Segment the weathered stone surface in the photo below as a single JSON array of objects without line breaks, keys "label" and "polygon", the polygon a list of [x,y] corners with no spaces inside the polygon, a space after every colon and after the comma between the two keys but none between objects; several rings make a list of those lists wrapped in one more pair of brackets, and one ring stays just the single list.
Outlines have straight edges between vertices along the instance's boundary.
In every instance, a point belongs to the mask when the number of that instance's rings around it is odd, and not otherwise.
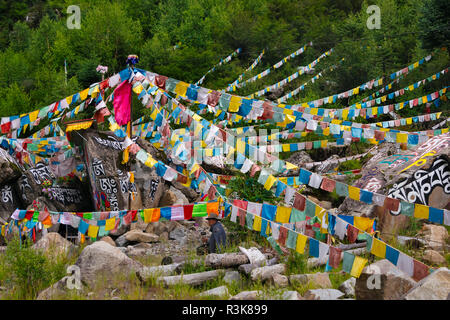
[{"label": "weathered stone surface", "polygon": [[181,183],[174,181],[171,182],[171,183],[173,187],[177,190],[179,190],[187,199],[189,204],[197,201],[200,195],[200,194],[191,188],[186,187],[181,184]]},{"label": "weathered stone surface", "polygon": [[274,286],[283,288],[289,286],[289,280],[287,276],[275,273],[271,276],[270,280],[271,284],[275,285]]},{"label": "weathered stone surface", "polygon": [[11,214],[13,213],[15,209],[22,207],[22,203],[19,196],[17,191],[13,182],[9,183],[0,185],[0,222],[3,223],[9,222]]},{"label": "weathered stone surface", "polygon": [[276,264],[278,265],[260,267],[255,269],[251,271],[251,279],[254,281],[258,280],[265,281],[271,278],[273,274],[277,273],[280,274],[284,274],[286,270],[286,265],[284,264]]},{"label": "weathered stone surface", "polygon": [[431,264],[432,265],[441,265],[446,263],[446,259],[438,252],[434,250],[429,249],[424,251],[423,260],[427,263]]},{"label": "weathered stone surface", "polygon": [[259,250],[255,247],[250,247],[252,248],[247,249],[243,247],[239,247],[240,251],[244,253],[248,258],[250,262],[250,264],[253,264],[259,266],[263,266],[267,264],[267,259],[265,255]]},{"label": "weathered stone surface", "polygon": [[54,232],[50,232],[44,236],[39,240],[32,246],[34,249],[41,250],[47,254],[57,257],[58,255],[69,256],[75,254],[76,250],[77,250],[75,245],[68,241],[59,234]]},{"label": "weathered stone surface", "polygon": [[336,300],[344,296],[344,295],[345,294],[338,290],[334,289],[312,289],[314,290],[309,290],[305,293],[304,298],[307,300]]},{"label": "weathered stone surface", "polygon": [[223,277],[224,282],[228,284],[232,284],[233,282],[240,283],[241,279],[241,277],[238,271],[228,271],[227,273],[226,271],[224,278]]},{"label": "weathered stone surface", "polygon": [[13,180],[14,180],[18,179],[21,175],[21,170],[18,163],[17,163],[13,157],[11,157],[7,151],[1,148],[0,149],[0,172],[2,173],[0,177],[0,185],[3,185]]},{"label": "weathered stone surface", "polygon": [[355,292],[356,278],[353,277],[345,281],[339,286],[338,290],[339,290],[344,293],[346,297],[353,297],[355,296]]},{"label": "weathered stone surface", "polygon": [[445,249],[446,241],[448,237],[448,232],[444,226],[440,226],[428,224],[424,224],[422,228],[418,234],[427,242],[426,246],[431,249],[439,251]]},{"label": "weathered stone surface", "polygon": [[185,244],[187,240],[187,238],[186,229],[180,226],[181,227],[178,227],[169,233],[169,239],[171,239],[175,240],[181,244]]},{"label": "weathered stone surface", "polygon": [[99,240],[102,241],[103,241],[111,245],[112,246],[116,247],[116,244],[112,238],[108,236],[104,236],[106,237],[103,237]]},{"label": "weathered stone surface", "polygon": [[214,288],[203,292],[198,295],[202,297],[203,297],[207,296],[223,298],[229,298],[229,294],[228,289],[226,286],[219,286],[221,287]]},{"label": "weathered stone surface", "polygon": [[422,239],[415,237],[399,236],[398,235],[397,240],[401,245],[410,246],[411,248],[415,248],[417,249],[426,245],[426,241]]},{"label": "weathered stone surface", "polygon": [[225,270],[218,270],[208,271],[199,273],[187,274],[175,276],[158,277],[157,281],[167,287],[175,285],[181,283],[194,286],[199,285],[205,282],[210,281],[219,277]]},{"label": "weathered stone surface", "polygon": [[246,275],[250,275],[252,270],[258,267],[258,266],[251,264],[243,264],[239,266],[238,269],[239,272],[244,274]]},{"label": "weathered stone surface", "polygon": [[162,195],[159,204],[159,206],[164,207],[174,206],[177,201],[177,196],[170,190],[166,190]]},{"label": "weathered stone surface", "polygon": [[157,276],[165,276],[170,275],[176,272],[180,264],[179,263],[175,263],[175,264],[156,266],[148,267],[144,267],[140,269],[136,272],[136,274],[140,281],[144,283]]},{"label": "weathered stone surface", "polygon": [[226,267],[224,268],[237,266],[248,263],[249,261],[246,255],[239,253],[227,253],[221,254],[211,253],[206,256],[205,263],[206,266],[215,268]]},{"label": "weathered stone surface", "polygon": [[356,299],[361,300],[395,300],[399,299],[407,292],[416,285],[415,281],[391,263],[386,258],[364,268],[360,276],[356,281],[355,290]]},{"label": "weathered stone surface", "polygon": [[418,282],[416,286],[406,293],[403,299],[410,300],[448,300],[450,293],[450,270],[447,268],[439,268],[429,275]]},{"label": "weathered stone surface", "polygon": [[120,236],[115,240],[115,243],[118,248],[119,247],[125,247],[129,242],[126,238],[125,234],[124,234]]},{"label": "weathered stone surface", "polygon": [[157,235],[149,233],[145,233],[138,230],[131,230],[125,234],[125,238],[127,241],[134,242],[141,242],[148,243],[155,242],[159,241],[159,237]]},{"label": "weathered stone surface", "polygon": [[127,256],[119,249],[110,245],[103,241],[98,241],[84,248],[76,263],[80,267],[81,281],[89,286],[93,286],[99,278],[112,279],[120,274],[127,274],[138,271],[142,266],[141,264],[133,260]]},{"label": "weathered stone surface", "polygon": [[291,283],[297,283],[295,282],[302,284],[302,285],[311,284],[316,287],[323,288],[332,288],[332,286],[328,273],[315,273],[313,274],[304,274],[290,275],[289,279]]},{"label": "weathered stone surface", "polygon": [[264,292],[255,290],[256,291],[243,291],[234,296],[229,299],[231,300],[262,300],[264,297]]},{"label": "weathered stone surface", "polygon": [[284,291],[282,294],[281,299],[284,300],[306,300],[296,291]]},{"label": "weathered stone surface", "polygon": [[[37,300],[56,300],[61,299],[61,297],[65,295],[69,291],[67,283],[70,277],[66,276],[52,285],[52,286],[40,292],[36,299]],[[78,290],[75,288],[71,290]],[[82,288],[79,289],[82,290]]]}]

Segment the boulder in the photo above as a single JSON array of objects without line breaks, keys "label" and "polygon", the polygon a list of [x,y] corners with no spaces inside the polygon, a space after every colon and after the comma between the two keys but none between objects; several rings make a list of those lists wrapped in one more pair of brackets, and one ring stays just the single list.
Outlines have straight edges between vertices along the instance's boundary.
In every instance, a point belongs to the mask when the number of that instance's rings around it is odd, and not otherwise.
[{"label": "boulder", "polygon": [[304,298],[296,291],[284,291],[281,296],[281,299],[284,300],[304,300]]},{"label": "boulder", "polygon": [[13,157],[5,150],[1,148],[0,149],[0,172],[2,173],[0,177],[0,185],[3,185],[14,180],[18,179],[21,175],[22,174],[19,165]]},{"label": "boulder", "polygon": [[[11,215],[17,208],[21,208],[23,207],[22,203],[20,199],[19,193],[15,187],[14,183],[10,182],[12,183],[4,184],[0,185],[0,223],[4,223],[9,222]],[[4,150],[1,147],[0,150]]]},{"label": "boulder", "polygon": [[180,226],[181,227],[178,227],[169,233],[169,239],[172,239],[176,241],[182,245],[186,243],[187,239],[186,229]]},{"label": "boulder", "polygon": [[239,266],[238,269],[239,272],[244,274],[246,275],[250,275],[253,269],[257,268],[259,267],[253,264],[243,264]]},{"label": "boulder", "polygon": [[439,268],[426,277],[419,281],[415,287],[405,294],[404,299],[407,300],[448,300],[450,293],[450,270],[447,268]]},{"label": "boulder", "polygon": [[115,243],[118,248],[119,247],[126,247],[129,242],[126,238],[125,234],[124,234],[120,236],[115,240]]},{"label": "boulder", "polygon": [[108,236],[104,236],[106,237],[103,237],[99,240],[102,241],[103,241],[109,244],[114,247],[116,247],[116,244],[112,238]]},{"label": "boulder", "polygon": [[158,242],[159,240],[159,236],[149,233],[145,233],[138,230],[131,230],[125,234],[125,238],[127,241],[134,242],[141,242],[145,243]]},{"label": "boulder", "polygon": [[205,261],[205,265],[209,267],[216,268],[224,268],[233,267],[248,263],[249,261],[246,255],[239,253],[227,253],[221,254],[211,253],[206,256]]},{"label": "boulder", "polygon": [[[67,281],[69,280],[69,276],[66,276],[52,285],[52,286],[40,292],[37,297],[36,300],[58,300],[60,299],[70,291],[68,287]],[[73,288],[72,290],[76,290],[78,289]]]},{"label": "boulder", "polygon": [[242,282],[241,281],[241,277],[238,271],[228,271],[227,273],[226,271],[223,281],[228,284],[232,284],[233,282],[238,283]]},{"label": "boulder", "polygon": [[312,289],[314,290],[309,290],[305,293],[304,298],[304,299],[309,300],[336,300],[344,296],[344,295],[345,294],[338,290],[334,289]]},{"label": "boulder", "polygon": [[176,200],[174,203],[174,205],[186,205],[190,203],[188,199],[183,193],[183,192],[177,189],[172,186],[171,185],[169,191],[175,196]]},{"label": "boulder", "polygon": [[[200,195],[200,194],[195,191],[194,189],[186,187],[180,183],[175,181],[172,181],[171,183],[174,189],[179,191],[185,196],[188,201],[188,203],[192,203],[197,201]],[[173,193],[177,194],[176,192]]]},{"label": "boulder", "polygon": [[261,280],[262,282],[268,280],[272,277],[272,275],[276,273],[280,274],[284,274],[286,270],[286,265],[284,264],[275,264],[277,265],[269,266],[259,267],[252,270],[251,273],[251,279],[254,281]]},{"label": "boulder", "polygon": [[52,255],[50,256],[58,257],[59,255],[70,256],[75,254],[77,249],[76,246],[64,238],[60,234],[53,232],[48,233],[35,243],[32,247],[37,250],[41,250],[47,254]]},{"label": "boulder", "polygon": [[356,278],[352,277],[351,278],[345,281],[339,286],[338,290],[339,290],[344,293],[346,297],[353,297],[355,296],[355,292]]},{"label": "boulder", "polygon": [[364,268],[360,276],[356,281],[355,290],[356,299],[361,300],[398,300],[407,292],[416,285],[416,282],[410,277],[395,266],[386,259],[382,259]]},{"label": "boulder", "polygon": [[166,190],[161,197],[159,204],[159,206],[164,207],[169,207],[175,205],[175,204],[177,201],[177,196],[169,189],[170,190]]},{"label": "boulder", "polygon": [[329,278],[329,277],[328,273],[315,273],[313,274],[302,274],[290,275],[289,279],[292,284],[294,283],[298,283],[303,285],[307,285],[311,284],[315,287],[322,288],[332,288],[332,284]]},{"label": "boulder", "polygon": [[214,288],[200,293],[199,296],[202,297],[207,297],[207,296],[211,297],[226,298],[228,299],[229,298],[229,294],[228,289],[226,286],[219,286],[221,287]]},{"label": "boulder", "polygon": [[248,249],[241,247],[239,247],[240,251],[244,253],[248,258],[250,262],[250,264],[253,264],[259,266],[263,266],[267,264],[267,259],[265,255],[259,250],[255,247],[252,247]]},{"label": "boulder", "polygon": [[259,300],[263,299],[264,295],[264,292],[262,291],[257,290],[253,291],[243,291],[234,296],[229,299],[231,300]]},{"label": "boulder", "polygon": [[126,275],[130,273],[136,272],[143,266],[138,262],[133,260],[116,247],[110,245],[103,241],[98,241],[84,248],[75,264],[80,267],[81,281],[89,286],[93,286],[98,281],[100,277],[105,277],[105,280],[111,280],[121,274],[125,274]]},{"label": "boulder", "polygon": [[289,280],[287,276],[276,273],[273,273],[270,279],[271,284],[275,285],[274,286],[283,288],[289,286]]},{"label": "boulder", "polygon": [[434,250],[428,249],[429,250],[425,250],[422,258],[424,261],[432,265],[442,265],[446,263],[446,259],[438,252]]},{"label": "boulder", "polygon": [[204,283],[215,279],[219,277],[225,270],[217,270],[203,272],[190,274],[184,274],[176,276],[172,276],[158,277],[157,282],[162,284],[166,287],[173,286],[179,284],[184,284],[194,286],[200,285]]},{"label": "boulder", "polygon": [[434,250],[440,251],[444,249],[446,245],[446,241],[448,237],[448,233],[447,229],[443,226],[439,226],[430,224],[424,224],[422,228],[418,234],[427,242],[426,247],[430,248]]},{"label": "boulder", "polygon": [[175,273],[180,265],[179,263],[175,263],[175,264],[156,266],[148,267],[144,267],[140,269],[136,272],[136,274],[139,280],[144,283],[157,276],[166,276]]}]

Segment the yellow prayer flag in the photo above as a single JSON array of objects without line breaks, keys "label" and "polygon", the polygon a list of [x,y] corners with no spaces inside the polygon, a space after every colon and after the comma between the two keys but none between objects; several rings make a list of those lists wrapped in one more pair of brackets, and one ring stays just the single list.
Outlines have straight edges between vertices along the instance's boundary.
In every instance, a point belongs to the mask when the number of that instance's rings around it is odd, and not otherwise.
[{"label": "yellow prayer flag", "polygon": [[86,89],[80,92],[80,97],[83,102],[87,97],[89,92],[89,88],[87,89]]},{"label": "yellow prayer flag", "polygon": [[269,176],[264,185],[264,187],[266,190],[270,190],[274,183],[275,183],[276,179],[273,175],[269,175]]},{"label": "yellow prayer flag", "polygon": [[359,256],[355,256],[355,257],[350,274],[354,277],[357,278],[359,278],[362,271],[366,264],[368,260],[360,257]]},{"label": "yellow prayer flag", "polygon": [[358,200],[359,202],[360,198],[360,189],[356,187],[352,186],[350,186],[348,188],[349,196],[351,199]]},{"label": "yellow prayer flag", "polygon": [[144,164],[149,167],[151,168],[158,162],[155,160],[149,155]]},{"label": "yellow prayer flag", "polygon": [[188,83],[181,81],[179,82],[178,82],[175,88],[174,92],[179,95],[183,97],[187,96],[186,95],[187,89],[189,85]]},{"label": "yellow prayer flag", "polygon": [[296,251],[300,254],[304,254],[305,244],[306,246],[306,240],[308,239],[305,235],[301,234],[298,234],[297,236]]},{"label": "yellow prayer flag", "polygon": [[287,152],[290,151],[290,144],[282,144],[282,148],[283,152]]},{"label": "yellow prayer flag", "polygon": [[242,98],[238,96],[231,96],[231,97],[228,110],[230,112],[238,112],[240,104],[241,104]]},{"label": "yellow prayer flag", "polygon": [[406,124],[409,125],[413,124],[412,123],[412,118],[407,118],[406,120]]},{"label": "yellow prayer flag", "polygon": [[114,229],[115,225],[115,217],[109,219],[107,219],[105,225],[105,231],[109,231]]},{"label": "yellow prayer flag", "polygon": [[328,140],[321,140],[321,148],[326,148],[327,146]]},{"label": "yellow prayer flag", "polygon": [[88,236],[92,238],[96,238],[98,233],[99,228],[98,226],[90,225],[89,224],[88,232]]},{"label": "yellow prayer flag", "polygon": [[385,258],[386,254],[386,244],[383,242],[375,238],[373,238],[372,247],[370,252],[376,256],[381,258]]},{"label": "yellow prayer flag", "polygon": [[367,231],[371,229],[373,225],[373,219],[372,219],[365,217],[359,217],[355,216],[354,219],[354,226],[359,229],[365,231]]},{"label": "yellow prayer flag", "polygon": [[347,109],[343,109],[342,112],[342,117],[343,119],[347,119],[348,117],[349,110]]},{"label": "yellow prayer flag", "polygon": [[415,204],[414,216],[415,218],[424,219],[429,219],[429,207],[425,205],[417,204]]},{"label": "yellow prayer flag", "polygon": [[361,88],[358,87],[356,88],[354,88],[353,91],[353,95],[358,95],[359,93],[359,89]]},{"label": "yellow prayer flag", "polygon": [[408,134],[404,133],[405,134],[401,133],[397,133],[397,143],[407,143],[408,138]]},{"label": "yellow prayer flag", "polygon": [[323,130],[323,135],[328,136],[330,135],[330,128],[328,127]]},{"label": "yellow prayer flag", "polygon": [[253,229],[255,231],[261,231],[262,220],[260,216],[256,216],[255,214],[254,218]]},{"label": "yellow prayer flag", "polygon": [[[286,169],[290,170],[291,169],[295,169],[299,167],[291,163],[286,161]],[[285,184],[287,184],[287,177],[286,180]]]},{"label": "yellow prayer flag", "polygon": [[277,207],[275,222],[285,223],[289,223],[290,217],[290,216],[292,209],[291,207],[285,207],[279,206],[281,207]]}]

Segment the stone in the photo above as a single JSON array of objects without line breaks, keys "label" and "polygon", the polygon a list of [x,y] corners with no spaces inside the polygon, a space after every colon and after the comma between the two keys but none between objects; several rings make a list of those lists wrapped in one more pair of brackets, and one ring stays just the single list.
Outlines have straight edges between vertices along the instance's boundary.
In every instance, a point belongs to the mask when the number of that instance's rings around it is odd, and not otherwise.
[{"label": "stone", "polygon": [[137,271],[136,274],[139,280],[144,283],[149,281],[151,279],[158,276],[164,276],[171,275],[176,272],[180,264],[179,263],[175,263],[175,264],[156,266],[146,267],[145,266]]},{"label": "stone", "polygon": [[126,239],[126,237],[124,233],[123,235],[119,236],[115,241],[116,246],[119,247],[123,247],[128,246],[126,245],[130,242]]},{"label": "stone", "polygon": [[430,249],[426,250],[425,249],[422,259],[425,260],[423,261],[432,265],[441,265],[446,264],[446,259],[438,252],[434,250]]},{"label": "stone", "polygon": [[41,250],[47,254],[52,255],[50,256],[56,257],[60,255],[69,256],[76,254],[76,246],[69,241],[64,238],[59,234],[54,232],[50,232],[45,235],[32,246],[34,249]]},{"label": "stone", "polygon": [[[5,225],[10,219],[12,213],[18,208],[22,208],[23,206],[19,193],[16,188],[14,182],[9,183],[0,185],[0,200],[1,198],[0,205],[0,222]],[[0,159],[1,161],[1,156]]]},{"label": "stone", "polygon": [[395,266],[386,259],[382,259],[364,268],[360,276],[356,281],[355,290],[355,295],[357,300],[397,300],[399,299],[412,288],[416,285],[416,281]]},{"label": "stone", "polygon": [[173,276],[158,277],[157,282],[162,284],[166,287],[173,286],[179,284],[184,284],[194,286],[200,285],[204,283],[215,279],[219,277],[225,270],[217,270],[207,271],[203,272],[190,274],[185,274]]},{"label": "stone", "polygon": [[175,204],[177,201],[177,197],[170,189],[163,193],[160,200],[159,206],[164,207],[169,207],[175,205]]},{"label": "stone", "polygon": [[239,247],[240,251],[244,253],[248,258],[251,264],[253,264],[259,266],[263,266],[267,264],[267,259],[265,255],[259,250],[255,247],[250,247],[252,248],[247,249],[243,247]]},{"label": "stone", "polygon": [[[50,287],[40,292],[37,297],[36,300],[59,300],[63,296],[70,290],[68,287],[67,281],[69,280],[69,276],[65,276],[60,280],[55,283]],[[75,288],[71,290],[79,290]],[[82,288],[79,289],[82,290]]]},{"label": "stone", "polygon": [[287,276],[275,273],[273,273],[270,280],[271,282],[274,286],[283,288],[289,286],[289,280]]},{"label": "stone", "polygon": [[219,286],[221,287],[214,288],[200,293],[199,296],[202,297],[208,296],[212,297],[225,298],[229,299],[229,295],[228,288],[225,286]]},{"label": "stone", "polygon": [[234,296],[229,299],[231,300],[259,300],[263,298],[264,296],[264,292],[262,291],[257,290],[253,291],[243,291]]},{"label": "stone", "polygon": [[159,236],[159,240],[162,241],[168,241],[169,239],[169,234],[168,232],[164,232]]},{"label": "stone", "polygon": [[103,241],[109,244],[114,247],[116,247],[116,244],[112,238],[108,236],[104,236],[106,237],[103,237],[99,240],[102,241]]},{"label": "stone", "polygon": [[260,280],[263,282],[270,279],[274,273],[282,274],[285,273],[286,269],[286,265],[284,264],[276,264],[278,265],[260,267],[256,268],[251,271],[251,279],[254,281]]},{"label": "stone", "polygon": [[338,290],[342,291],[345,295],[347,297],[353,297],[355,296],[355,292],[356,278],[352,277],[351,278],[345,281],[339,286]]},{"label": "stone", "polygon": [[91,287],[103,276],[106,280],[111,280],[120,275],[126,275],[130,273],[137,272],[142,266],[142,264],[130,258],[116,247],[110,245],[103,241],[98,241],[85,247],[75,264],[80,267],[81,281]]},{"label": "stone", "polygon": [[311,289],[313,290],[309,290],[305,293],[304,298],[307,300],[337,300],[345,295],[345,294],[338,290],[334,289]]},{"label": "stone", "polygon": [[424,224],[422,228],[419,233],[427,243],[426,246],[434,250],[440,251],[444,249],[446,244],[446,241],[448,237],[448,232],[444,226],[440,226],[428,224]]},{"label": "stone", "polygon": [[187,240],[187,238],[186,229],[180,226],[181,227],[178,227],[169,233],[169,239],[172,239],[176,241],[181,245],[185,244]]},{"label": "stone", "polygon": [[161,221],[156,222],[150,223],[149,223],[146,229],[145,228],[145,232],[149,233],[153,233],[159,236],[160,235],[164,232],[168,232],[168,229],[166,223]]},{"label": "stone", "polygon": [[[175,189],[179,191],[185,196],[189,203],[197,202],[198,198],[199,198],[200,194],[194,190],[194,189],[183,186],[181,183],[174,181],[171,182],[171,183],[174,189]],[[175,194],[177,193],[175,192],[174,192]]]},{"label": "stone", "polygon": [[159,236],[149,233],[145,233],[138,230],[131,230],[125,234],[125,239],[130,242],[142,242],[146,243],[157,242],[159,241]]},{"label": "stone", "polygon": [[295,283],[299,283],[303,285],[313,285],[314,287],[323,288],[332,288],[332,284],[329,278],[329,277],[328,273],[316,273],[312,274],[302,274],[290,275],[289,279],[291,284]]},{"label": "stone", "polygon": [[0,176],[0,185],[2,185],[6,184],[6,183],[17,179],[22,175],[20,166],[19,165],[15,159],[5,150],[1,148],[0,149],[0,172],[2,173]]},{"label": "stone", "polygon": [[270,259],[268,259],[266,264],[267,266],[271,266],[277,264],[279,262],[279,258],[278,257],[274,257]]},{"label": "stone", "polygon": [[282,300],[304,300],[304,298],[296,291],[284,291],[281,296]]},{"label": "stone", "polygon": [[450,270],[444,267],[436,270],[426,277],[419,281],[415,287],[405,294],[404,299],[407,300],[444,300],[448,299],[450,292]]},{"label": "stone", "polygon": [[247,256],[243,254],[239,253],[227,253],[221,254],[211,253],[206,256],[205,261],[205,265],[209,267],[216,268],[225,267],[223,268],[233,267],[248,263],[249,261]]},{"label": "stone", "polygon": [[228,284],[232,284],[233,282],[240,283],[241,279],[241,277],[238,271],[228,271],[227,273],[226,271],[223,281]]},{"label": "stone", "polygon": [[415,248],[417,249],[426,245],[426,241],[422,239],[415,237],[402,236],[398,236],[397,239],[398,243],[402,245],[412,247],[410,248]]},{"label": "stone", "polygon": [[187,197],[181,191],[177,189],[172,186],[170,186],[169,192],[171,192],[175,197],[175,201],[173,205],[186,205],[190,203]]},{"label": "stone", "polygon": [[250,275],[252,270],[258,267],[258,266],[251,264],[243,264],[239,266],[238,269],[239,272],[244,274],[246,275]]}]

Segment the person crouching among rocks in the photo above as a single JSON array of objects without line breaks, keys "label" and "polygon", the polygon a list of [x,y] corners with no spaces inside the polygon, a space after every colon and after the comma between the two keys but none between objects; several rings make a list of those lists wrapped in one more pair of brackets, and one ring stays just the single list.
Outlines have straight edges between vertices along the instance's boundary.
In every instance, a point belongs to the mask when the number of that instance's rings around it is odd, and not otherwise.
[{"label": "person crouching among rocks", "polygon": [[204,242],[208,241],[208,249],[209,253],[219,253],[223,251],[223,249],[226,245],[226,234],[222,224],[221,224],[219,216],[215,213],[211,213],[206,219],[210,227],[211,234],[210,239],[204,238]]}]

